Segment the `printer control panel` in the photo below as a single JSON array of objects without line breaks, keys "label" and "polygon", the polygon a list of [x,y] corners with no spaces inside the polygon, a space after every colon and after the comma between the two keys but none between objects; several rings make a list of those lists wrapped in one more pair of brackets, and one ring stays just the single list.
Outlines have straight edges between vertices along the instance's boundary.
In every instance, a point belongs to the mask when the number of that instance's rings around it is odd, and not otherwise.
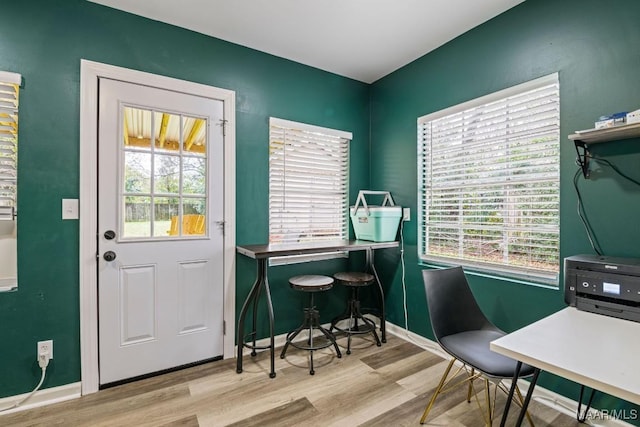
[{"label": "printer control panel", "polygon": [[579,271],[576,275],[575,286],[575,290],[576,294],[587,294],[595,296],[608,297],[620,300],[640,302],[640,278],[631,276],[617,275],[605,275],[592,272]]}]

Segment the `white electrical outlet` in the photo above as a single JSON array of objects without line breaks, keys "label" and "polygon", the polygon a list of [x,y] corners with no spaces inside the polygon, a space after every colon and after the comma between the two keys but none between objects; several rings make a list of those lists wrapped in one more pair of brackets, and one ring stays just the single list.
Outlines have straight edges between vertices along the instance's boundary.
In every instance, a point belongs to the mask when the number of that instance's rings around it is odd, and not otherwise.
[{"label": "white electrical outlet", "polygon": [[53,340],[47,340],[45,341],[41,341],[37,343],[37,355],[38,361],[41,357],[45,357],[48,360],[53,359]]},{"label": "white electrical outlet", "polygon": [[410,208],[406,207],[404,207],[403,210],[403,216],[402,220],[405,221],[410,221]]}]

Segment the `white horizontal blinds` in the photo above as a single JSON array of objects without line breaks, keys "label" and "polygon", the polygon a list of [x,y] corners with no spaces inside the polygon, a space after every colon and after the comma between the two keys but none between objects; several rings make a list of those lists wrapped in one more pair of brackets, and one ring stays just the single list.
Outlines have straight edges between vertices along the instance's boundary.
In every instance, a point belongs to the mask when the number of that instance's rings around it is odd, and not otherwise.
[{"label": "white horizontal blinds", "polygon": [[348,225],[348,180],[349,146],[350,134],[339,131],[300,124],[272,118],[270,122],[269,191],[269,223],[270,243],[291,243],[343,239],[347,239]]},{"label": "white horizontal blinds", "polygon": [[22,78],[19,74],[0,71],[0,220],[11,220],[15,218],[17,181],[17,154],[18,132],[18,120],[19,86]]},{"label": "white horizontal blinds", "polygon": [[555,283],[559,268],[559,86],[556,75],[553,80],[545,79],[533,87],[530,83],[521,91],[511,87],[509,95],[456,112],[451,111],[445,116],[419,121],[421,212],[421,255],[426,258],[440,258],[462,264],[480,266]]}]

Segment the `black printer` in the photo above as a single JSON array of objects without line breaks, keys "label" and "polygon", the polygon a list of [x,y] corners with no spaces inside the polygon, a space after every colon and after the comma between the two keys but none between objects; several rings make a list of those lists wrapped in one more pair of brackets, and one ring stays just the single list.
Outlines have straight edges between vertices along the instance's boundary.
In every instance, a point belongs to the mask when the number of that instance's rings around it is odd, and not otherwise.
[{"label": "black printer", "polygon": [[564,259],[565,302],[570,305],[582,310],[629,320],[640,322],[640,259],[610,257],[590,255],[575,255]]}]

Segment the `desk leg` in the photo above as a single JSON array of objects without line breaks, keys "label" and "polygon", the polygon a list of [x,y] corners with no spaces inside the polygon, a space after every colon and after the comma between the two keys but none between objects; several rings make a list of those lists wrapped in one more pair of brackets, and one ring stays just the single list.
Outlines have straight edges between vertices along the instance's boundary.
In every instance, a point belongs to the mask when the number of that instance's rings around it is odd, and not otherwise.
[{"label": "desk leg", "polygon": [[[263,284],[264,280],[261,274],[261,270],[260,266],[261,260],[258,260],[257,277],[251,289],[244,302],[238,319],[237,342],[237,373],[241,373],[243,370],[242,366],[243,362],[244,336],[244,326],[247,312],[250,304],[255,301]],[[255,332],[255,322],[254,324],[254,334]]]},{"label": "desk leg", "polygon": [[584,412],[582,411],[583,397],[585,386],[581,385],[579,400],[578,404],[579,403],[577,411],[576,418],[580,423],[584,423],[590,409],[592,402],[596,390],[592,389],[587,403]]},{"label": "desk leg", "polygon": [[500,425],[500,427],[504,427],[506,422],[507,417],[514,394],[519,376],[519,373],[522,366],[522,361],[517,361],[515,370],[514,375],[512,379],[512,383],[507,397],[503,414]]},{"label": "desk leg", "polygon": [[265,259],[264,271],[264,283],[266,294],[268,310],[269,321],[270,343],[269,349],[270,353],[270,366],[271,370],[269,375],[271,379],[276,377],[275,368],[275,361],[274,357],[275,351],[274,340],[274,314],[272,302],[269,285],[266,273],[266,261]]},{"label": "desk leg", "polygon": [[[259,275],[262,279],[261,285],[257,290],[253,297],[253,310],[252,323],[251,346],[251,356],[254,357],[257,355],[256,350],[257,322],[258,312],[257,314],[258,304],[262,289],[264,285],[265,280],[265,276],[259,271]],[[261,269],[261,263],[259,263],[258,268]]]},{"label": "desk leg", "polygon": [[256,343],[257,323],[256,319],[257,315],[257,304],[263,286],[266,291],[269,317],[270,333],[270,346],[268,347],[270,351],[271,371],[269,375],[271,378],[275,378],[274,345],[274,319],[272,302],[268,283],[267,272],[267,259],[257,259],[257,276],[256,280],[243,304],[238,321],[237,342],[237,373],[243,372],[243,350],[245,346],[244,338],[244,334],[246,315],[250,305],[253,303],[253,318],[252,323],[253,329],[251,334],[252,338],[252,345],[248,346],[252,348],[252,355],[255,355]]},{"label": "desk leg", "polygon": [[[514,392],[516,388],[520,370],[522,366],[522,361],[517,361],[516,367],[512,382],[506,402],[505,407],[500,425],[500,427],[504,427],[506,422],[511,403],[513,398]],[[515,426],[521,426],[534,390],[541,369],[535,368],[534,372],[526,397],[524,401],[517,421]]]},{"label": "desk leg", "polygon": [[[499,427],[504,427],[506,422],[511,403],[513,398],[522,365],[522,361],[517,361],[516,367],[507,399],[505,405],[501,422]],[[531,382],[517,421],[515,425],[520,427],[527,411],[528,406],[541,369],[535,368]]]},{"label": "desk leg", "polygon": [[540,369],[535,368],[533,376],[531,380],[527,394],[519,415],[516,426],[520,427],[527,412],[527,409],[529,404],[536,384],[540,373]]},{"label": "desk leg", "polygon": [[385,297],[383,287],[375,268],[374,261],[374,250],[371,248],[366,248],[366,267],[367,271],[371,271],[374,276],[379,289],[380,295],[380,319],[381,341],[386,344],[386,322],[385,301]]}]

